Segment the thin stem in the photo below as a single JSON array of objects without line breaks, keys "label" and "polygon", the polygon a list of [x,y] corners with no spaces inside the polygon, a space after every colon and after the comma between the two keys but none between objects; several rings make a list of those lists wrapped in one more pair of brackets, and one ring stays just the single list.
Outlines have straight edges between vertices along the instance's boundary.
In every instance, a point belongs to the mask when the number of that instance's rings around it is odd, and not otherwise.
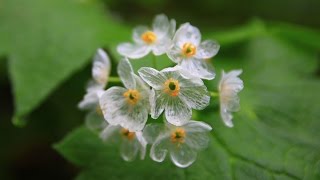
[{"label": "thin stem", "polygon": [[121,81],[119,77],[111,76],[110,76],[108,80],[108,82],[113,83],[120,83]]},{"label": "thin stem", "polygon": [[157,61],[156,63],[157,60],[155,55],[153,55],[153,65],[156,70],[157,68]]},{"label": "thin stem", "polygon": [[219,93],[218,92],[210,91],[209,92],[211,97],[218,97],[219,95]]}]

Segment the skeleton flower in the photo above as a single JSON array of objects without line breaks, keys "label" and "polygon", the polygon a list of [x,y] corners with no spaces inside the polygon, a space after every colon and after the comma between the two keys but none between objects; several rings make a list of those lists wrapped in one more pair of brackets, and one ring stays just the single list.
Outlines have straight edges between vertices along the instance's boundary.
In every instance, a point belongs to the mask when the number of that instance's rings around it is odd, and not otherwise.
[{"label": "skeleton flower", "polygon": [[191,117],[192,113],[192,109],[202,110],[209,104],[210,98],[206,87],[203,83],[202,80],[197,78],[193,79],[188,79],[181,75],[179,70],[176,68],[167,68],[159,72],[153,68],[141,67],[138,72],[142,79],[154,89],[151,92],[150,98],[151,108],[151,118],[157,119],[164,110],[166,119],[173,125],[180,126],[187,122]]},{"label": "skeleton flower", "polygon": [[215,54],[216,55],[220,47],[220,46],[216,41],[208,40],[201,42],[201,36],[200,32],[197,28],[193,26],[188,23],[185,23],[177,30],[174,36],[172,45],[170,49],[168,50],[167,54],[171,60],[181,66],[186,75],[190,74],[192,76],[198,77],[202,79],[207,79],[209,80],[214,79],[215,75],[214,69],[210,64],[206,62],[206,59],[212,58]]},{"label": "skeleton flower", "polygon": [[104,142],[110,142],[115,141],[113,142],[119,143],[120,141],[120,151],[122,158],[126,161],[133,161],[136,157],[140,150],[140,158],[143,160],[145,156],[147,143],[143,136],[141,131],[136,132],[132,132],[127,129],[122,127],[118,125],[114,126],[115,125],[109,125],[101,132],[100,136]]},{"label": "skeleton flower", "polygon": [[239,103],[239,99],[237,95],[237,93],[243,89],[243,81],[238,77],[242,72],[242,70],[233,70],[228,73],[222,72],[222,77],[219,84],[220,104],[220,112],[222,119],[226,126],[231,127],[233,127],[232,119],[233,117],[231,113],[232,112],[238,111],[240,107]]},{"label": "skeleton flower", "polygon": [[143,133],[148,142],[153,144],[150,151],[150,156],[154,161],[161,162],[164,160],[168,152],[170,153],[170,157],[172,161],[175,165],[179,167],[184,168],[189,166],[196,160],[197,152],[204,149],[208,146],[209,141],[208,132],[213,129],[207,124],[203,122],[195,121],[191,120],[182,126],[174,126],[167,123],[165,127],[161,128],[159,124],[151,124],[147,125]]},{"label": "skeleton flower", "polygon": [[100,106],[103,113],[105,119],[109,124],[114,125],[120,125],[125,128],[131,131],[139,131],[143,129],[147,120],[150,107],[149,98],[149,89],[144,83],[138,76],[134,74],[130,62],[125,58],[119,62],[118,68],[118,72],[119,76],[125,87],[126,88],[113,86],[104,92],[100,99]]},{"label": "skeleton flower", "polygon": [[107,84],[110,73],[111,68],[111,64],[110,60],[108,56],[102,49],[98,49],[94,58],[93,57],[92,77],[93,79],[89,81],[84,98],[78,105],[79,108],[82,109],[90,110],[86,117],[86,122],[87,126],[91,129],[98,129],[105,126],[106,125],[101,112],[99,104],[99,97],[103,92],[104,89]]},{"label": "skeleton flower", "polygon": [[167,49],[171,43],[171,39],[173,35],[175,30],[176,24],[175,20],[169,20],[165,15],[161,14],[156,16],[152,24],[152,28],[145,26],[140,26],[136,27],[133,31],[133,36],[134,44],[128,43],[124,43],[120,44],[117,48],[118,53],[126,57],[134,59],[138,59],[146,55],[152,51],[154,55],[160,55],[166,53]]}]

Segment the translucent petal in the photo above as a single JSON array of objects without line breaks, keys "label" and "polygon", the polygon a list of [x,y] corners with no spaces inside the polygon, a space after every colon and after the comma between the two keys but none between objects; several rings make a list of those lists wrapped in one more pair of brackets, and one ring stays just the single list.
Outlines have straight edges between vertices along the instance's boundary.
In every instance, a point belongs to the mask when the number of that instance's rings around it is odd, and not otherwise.
[{"label": "translucent petal", "polygon": [[190,121],[183,126],[187,132],[207,132],[212,130],[212,127],[206,123],[199,121],[190,120]]},{"label": "translucent petal", "polygon": [[146,153],[147,141],[143,135],[142,132],[136,132],[136,137],[138,141],[140,144],[140,158],[142,161],[145,157]]},{"label": "translucent petal", "polygon": [[172,38],[174,35],[176,28],[176,21],[173,19],[171,19],[170,22],[170,28],[168,34],[169,38]]},{"label": "translucent petal", "polygon": [[136,157],[139,151],[140,147],[138,140],[136,138],[132,140],[129,140],[125,138],[123,138],[121,144],[120,151],[122,158],[126,161],[133,161]]},{"label": "translucent petal", "polygon": [[152,144],[153,143],[154,143],[157,138],[158,138],[160,134],[163,130],[164,129],[164,125],[159,123],[153,123],[146,125],[146,126],[143,131],[143,135],[148,143]]},{"label": "translucent petal", "polygon": [[170,25],[171,25],[169,21],[167,16],[163,14],[159,14],[161,15],[158,15],[154,18],[152,26],[153,27],[153,31],[157,34],[158,37],[156,38],[161,39],[169,33]]},{"label": "translucent petal", "polygon": [[116,142],[118,143],[120,139],[119,136],[120,138],[119,134],[121,127],[119,126],[107,125],[107,127],[100,133],[100,137],[103,141],[108,143],[109,142],[115,143]]},{"label": "translucent petal", "polygon": [[195,59],[188,59],[190,60],[185,60],[181,62],[180,66],[181,66],[183,70],[182,71],[183,75],[187,76],[190,75],[190,78],[194,77],[198,77],[198,78],[210,80],[214,79],[215,75],[215,72],[212,66],[208,63],[203,60]]},{"label": "translucent petal", "polygon": [[178,63],[179,63],[184,59],[185,59],[181,53],[182,50],[181,47],[175,44],[174,44],[168,49],[167,54],[167,55],[173,62]]},{"label": "translucent petal", "polygon": [[133,74],[133,70],[131,65],[128,59],[127,58],[123,58],[119,63],[118,66],[117,71],[120,78],[124,85],[127,89],[135,89],[136,85],[136,82]]},{"label": "translucent petal", "polygon": [[171,39],[169,37],[165,37],[163,38],[159,41],[156,42],[152,47],[153,54],[157,56],[164,54],[167,52],[171,44]]},{"label": "translucent petal", "polygon": [[138,72],[141,78],[150,86],[157,90],[162,89],[163,85],[166,80],[166,77],[161,74],[160,72],[155,69],[148,67],[143,67],[139,69]]},{"label": "translucent petal", "polygon": [[88,84],[86,89],[87,93],[85,94],[83,99],[78,105],[79,109],[95,109],[97,106],[99,102],[98,95],[103,89],[104,88],[103,85],[99,84],[95,83],[97,82],[91,80]]},{"label": "translucent petal", "polygon": [[185,43],[191,43],[195,46],[197,47],[200,43],[201,39],[201,34],[198,28],[197,28],[193,26],[188,23],[184,23],[186,24],[181,25],[179,29],[177,30],[175,35],[173,39],[174,44],[178,45],[181,49]]},{"label": "translucent petal", "polygon": [[151,112],[151,116],[153,119],[157,119],[161,114],[164,110],[168,100],[168,95],[167,95],[161,91],[153,90],[151,90],[150,97]]},{"label": "translucent petal", "polygon": [[133,59],[137,59],[141,58],[145,56],[151,51],[151,47],[147,45],[135,44],[127,43],[123,43],[119,45],[118,44],[117,49],[118,53],[123,56]]},{"label": "translucent petal", "polygon": [[206,59],[210,58],[214,56],[218,53],[220,46],[217,41],[207,40],[202,42],[201,43],[197,49],[197,53],[196,53],[195,57],[199,59]]},{"label": "translucent petal", "polygon": [[190,107],[181,100],[179,96],[175,96],[177,97],[172,97],[167,99],[167,104],[165,108],[165,116],[168,122],[176,126],[180,126],[184,124],[190,120],[192,113],[192,111]]},{"label": "translucent petal", "polygon": [[191,133],[188,133],[187,137],[185,141],[186,144],[191,148],[198,151],[199,150],[203,150],[207,148],[209,144],[210,140],[208,133],[204,132],[195,132]]},{"label": "translucent petal", "polygon": [[225,125],[229,127],[233,127],[232,117],[233,119],[233,117],[230,111],[228,111],[228,109],[224,106],[226,105],[220,105],[220,114],[223,121]]},{"label": "translucent petal", "polygon": [[111,66],[111,62],[108,56],[104,50],[100,48],[99,48],[96,53],[93,64],[92,73],[93,78],[96,82],[96,83],[100,84],[104,86],[106,85],[110,74]]},{"label": "translucent petal", "polygon": [[168,135],[163,134],[159,136],[152,146],[150,150],[150,156],[154,161],[161,162],[165,159],[166,156],[168,151],[169,139]]},{"label": "translucent petal", "polygon": [[149,28],[146,26],[138,26],[134,28],[133,31],[133,39],[135,43],[140,44],[145,44],[141,37],[143,33],[147,32],[148,30],[149,32]]},{"label": "translucent petal", "polygon": [[184,143],[180,143],[182,144],[172,144],[170,147],[170,155],[171,159],[175,165],[181,168],[185,168],[191,165],[196,159],[197,155],[196,151],[188,146],[188,144]]},{"label": "translucent petal", "polygon": [[106,121],[104,120],[103,115],[98,113],[96,110],[94,110],[90,111],[86,116],[85,118],[85,122],[86,128],[87,126],[90,130],[95,131],[99,131],[103,129],[108,125]]},{"label": "translucent petal", "polygon": [[210,97],[206,87],[205,85],[201,85],[203,86],[185,87],[181,88],[180,95],[180,96],[188,105],[190,107],[194,109],[201,110],[208,106],[210,101]]}]

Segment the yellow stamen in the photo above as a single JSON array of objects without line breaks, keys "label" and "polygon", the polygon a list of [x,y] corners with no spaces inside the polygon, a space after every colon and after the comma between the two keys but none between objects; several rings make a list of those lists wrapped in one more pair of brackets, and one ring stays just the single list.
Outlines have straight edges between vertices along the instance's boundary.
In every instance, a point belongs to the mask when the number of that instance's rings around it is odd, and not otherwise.
[{"label": "yellow stamen", "polygon": [[171,134],[171,142],[174,143],[178,143],[180,144],[185,142],[186,133],[184,129],[182,128],[176,128]]},{"label": "yellow stamen", "polygon": [[179,95],[180,89],[179,81],[172,78],[168,79],[164,84],[164,92],[174,97]]},{"label": "yellow stamen", "polygon": [[127,102],[131,105],[135,105],[138,102],[140,98],[140,94],[139,91],[138,91],[134,89],[130,89],[127,91],[122,95],[126,98]]},{"label": "yellow stamen", "polygon": [[133,140],[135,137],[135,132],[131,132],[127,129],[126,128],[122,128],[120,132],[120,133],[123,137],[128,139],[129,140]]},{"label": "yellow stamen", "polygon": [[151,31],[148,31],[144,32],[141,36],[141,38],[145,43],[150,44],[154,43],[156,41],[157,37],[155,33]]},{"label": "yellow stamen", "polygon": [[196,50],[197,50],[195,46],[191,43],[185,43],[182,48],[182,54],[187,57],[190,57],[196,54]]}]

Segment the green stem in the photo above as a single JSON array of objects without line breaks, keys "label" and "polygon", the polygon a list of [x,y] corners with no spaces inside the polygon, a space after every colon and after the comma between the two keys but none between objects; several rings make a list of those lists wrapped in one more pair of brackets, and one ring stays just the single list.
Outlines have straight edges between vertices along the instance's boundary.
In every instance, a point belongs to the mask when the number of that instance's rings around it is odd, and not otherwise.
[{"label": "green stem", "polygon": [[113,83],[120,83],[121,81],[119,77],[110,76],[108,80],[108,82]]},{"label": "green stem", "polygon": [[155,55],[153,55],[153,65],[156,70],[157,68],[157,64],[156,60],[157,60]]},{"label": "green stem", "polygon": [[209,92],[211,97],[218,97],[219,95],[219,93],[218,92],[210,91]]}]

